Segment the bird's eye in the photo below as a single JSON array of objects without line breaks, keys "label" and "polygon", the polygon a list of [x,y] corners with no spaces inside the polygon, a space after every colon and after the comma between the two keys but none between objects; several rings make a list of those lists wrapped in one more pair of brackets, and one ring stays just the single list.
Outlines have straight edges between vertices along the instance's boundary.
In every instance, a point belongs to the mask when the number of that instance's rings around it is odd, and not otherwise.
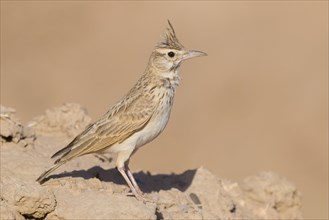
[{"label": "bird's eye", "polygon": [[168,56],[172,58],[173,57],[175,56],[175,53],[171,51],[169,53],[168,51]]}]

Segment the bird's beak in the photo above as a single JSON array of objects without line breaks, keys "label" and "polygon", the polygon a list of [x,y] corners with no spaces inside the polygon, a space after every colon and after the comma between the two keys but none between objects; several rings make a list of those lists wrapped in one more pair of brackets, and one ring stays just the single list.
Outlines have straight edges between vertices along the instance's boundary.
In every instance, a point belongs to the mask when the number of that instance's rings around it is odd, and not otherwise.
[{"label": "bird's beak", "polygon": [[182,58],[182,61],[185,60],[195,57],[203,56],[207,56],[207,53],[205,53],[201,51],[191,50],[189,50],[185,52]]}]

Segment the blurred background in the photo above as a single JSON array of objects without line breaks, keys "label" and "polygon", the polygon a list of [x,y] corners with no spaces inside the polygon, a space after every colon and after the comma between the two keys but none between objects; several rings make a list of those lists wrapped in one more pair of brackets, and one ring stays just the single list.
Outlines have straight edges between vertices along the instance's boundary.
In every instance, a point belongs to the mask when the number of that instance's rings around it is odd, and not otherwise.
[{"label": "blurred background", "polygon": [[303,195],[304,217],[312,219],[328,219],[328,1],[212,1],[204,2],[190,1],[170,2],[62,1],[1,1],[1,104],[15,108],[21,120],[25,123],[44,112],[48,108],[59,106],[65,102],[75,102],[85,106],[94,121],[104,113],[132,87],[146,67],[150,53],[167,26],[167,18],[171,21],[181,42],[186,48],[206,51],[209,56],[186,61],[181,68],[182,81],[177,93],[170,121],[164,133],[157,139],[140,150],[131,160],[131,167],[135,172],[142,169],[160,173],[177,172],[204,166],[220,177],[237,181],[265,170],[272,170],[294,182]]}]

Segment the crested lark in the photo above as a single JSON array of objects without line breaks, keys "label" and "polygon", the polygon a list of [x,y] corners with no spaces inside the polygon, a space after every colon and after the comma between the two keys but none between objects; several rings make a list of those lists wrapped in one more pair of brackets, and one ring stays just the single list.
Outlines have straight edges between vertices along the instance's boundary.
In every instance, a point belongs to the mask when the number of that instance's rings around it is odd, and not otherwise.
[{"label": "crested lark", "polygon": [[147,201],[134,178],[128,166],[130,157],[142,146],[148,143],[158,136],[163,130],[168,122],[176,89],[179,84],[180,78],[178,72],[180,66],[183,61],[193,57],[203,56],[207,53],[191,50],[186,50],[178,40],[172,26],[168,20],[169,26],[167,29],[166,35],[162,42],[158,43],[151,55],[148,64],[144,73],[132,89],[101,118],[89,126],[71,142],[64,148],[55,153],[51,158],[60,156],[51,168],[43,173],[37,180],[41,184],[49,174],[60,166],[74,158],[91,153],[108,152],[117,154],[116,166],[137,199]]}]

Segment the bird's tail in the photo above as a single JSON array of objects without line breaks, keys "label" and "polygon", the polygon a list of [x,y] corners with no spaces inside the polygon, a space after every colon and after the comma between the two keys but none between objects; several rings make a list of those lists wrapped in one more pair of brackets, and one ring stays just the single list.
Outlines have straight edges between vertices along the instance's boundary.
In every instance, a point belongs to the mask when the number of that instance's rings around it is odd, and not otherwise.
[{"label": "bird's tail", "polygon": [[46,171],[40,175],[36,181],[40,183],[41,184],[42,184],[47,176],[56,169],[65,163],[67,161],[59,161],[59,162],[55,164]]}]

